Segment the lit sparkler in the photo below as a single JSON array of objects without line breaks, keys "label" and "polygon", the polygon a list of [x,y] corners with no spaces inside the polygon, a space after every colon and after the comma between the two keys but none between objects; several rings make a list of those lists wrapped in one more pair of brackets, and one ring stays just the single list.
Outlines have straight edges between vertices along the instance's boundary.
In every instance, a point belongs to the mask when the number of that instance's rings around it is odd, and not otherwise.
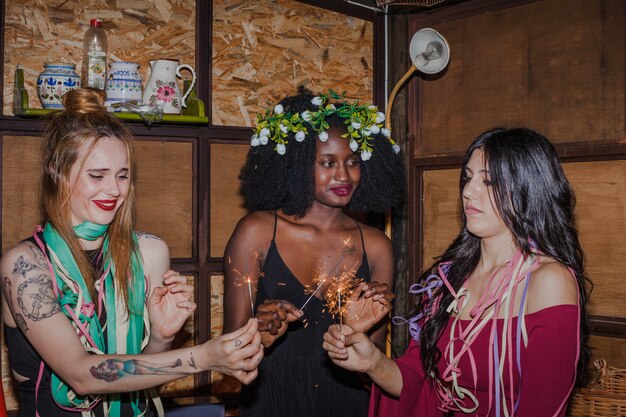
[{"label": "lit sparkler", "polygon": [[344,246],[342,250],[340,259],[336,263],[329,271],[325,272],[323,266],[321,263],[314,269],[312,283],[316,284],[316,288],[312,291],[310,295],[300,309],[303,310],[304,308],[329,278],[329,275],[334,273],[338,269],[341,262],[345,260],[348,256],[352,255],[355,251],[354,245],[350,241],[350,237],[343,240]]},{"label": "lit sparkler", "polygon": [[[233,267],[232,272],[236,274],[238,278],[236,281],[235,285],[243,287],[246,284],[250,303],[250,307],[251,317],[254,317],[254,303],[252,287],[252,282],[253,278],[251,273],[243,273],[237,269]],[[259,258],[258,254],[254,252],[254,259],[253,264],[256,265]],[[256,283],[262,277],[262,273],[258,273],[256,279]],[[230,265],[232,262],[229,256],[228,261]],[[246,269],[251,269],[247,267]]]},{"label": "lit sparkler", "polygon": [[328,285],[328,286],[325,298],[328,311],[333,316],[338,315],[340,324],[342,324],[343,313],[348,304],[345,301],[363,281],[355,275],[358,265],[358,261],[353,267],[349,269],[345,268],[340,274],[333,276]]}]

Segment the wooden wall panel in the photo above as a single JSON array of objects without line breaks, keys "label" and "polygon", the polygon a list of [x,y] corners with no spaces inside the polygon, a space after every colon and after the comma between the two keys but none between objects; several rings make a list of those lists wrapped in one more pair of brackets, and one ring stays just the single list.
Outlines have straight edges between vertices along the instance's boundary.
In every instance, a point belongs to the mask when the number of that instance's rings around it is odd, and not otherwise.
[{"label": "wooden wall panel", "polygon": [[626,271],[626,245],[621,241],[626,234],[626,160],[603,161],[572,163],[564,164],[566,174],[571,182],[577,195],[576,220],[586,258],[586,270],[594,285],[590,301],[590,314],[598,315],[626,317],[625,301],[626,297],[626,285],[624,285],[624,271]]},{"label": "wooden wall panel", "polygon": [[[626,236],[626,164],[625,160],[611,161],[581,162],[564,164],[566,174],[572,183],[577,196],[577,207],[575,213],[581,241],[586,257],[586,270],[594,285],[590,306],[590,314],[597,315],[622,317],[626,316],[623,299],[626,299],[626,287],[623,283],[623,272],[626,268],[626,245],[617,244],[610,236]],[[457,189],[459,171],[454,169],[447,170],[430,170],[423,173],[424,194],[423,207],[423,264],[425,268],[433,262],[433,257],[440,255],[456,236],[461,227],[460,216],[461,209]]]},{"label": "wooden wall panel", "polygon": [[451,47],[451,58],[447,72],[437,79],[418,83],[421,121],[413,125],[420,130],[419,142],[415,148],[416,155],[461,154],[473,138],[483,131],[496,126],[528,126],[540,131],[554,142],[619,141],[624,137],[624,2],[595,0],[546,0],[462,18],[452,17],[443,23],[432,25],[446,37]]},{"label": "wooden wall panel", "polygon": [[330,88],[338,92],[346,91],[351,98],[371,102],[373,98],[373,23],[291,0],[261,0],[253,2],[235,2],[224,0],[214,0],[213,4],[212,65],[212,123],[216,125],[251,126],[257,123],[253,115],[267,107],[273,108],[280,98],[294,94],[301,83],[318,93]]},{"label": "wooden wall panel", "polygon": [[210,185],[210,257],[222,257],[227,243],[239,219],[244,216],[247,212],[243,206],[243,200],[239,193],[239,182],[238,177],[241,167],[245,161],[249,146],[233,144],[212,144],[210,148],[210,174],[211,178]]},{"label": "wooden wall panel", "polygon": [[136,141],[137,169],[137,229],[150,232],[160,236],[169,244],[171,258],[188,258],[192,256],[192,248],[194,232],[193,215],[194,165],[195,157],[193,144],[189,142],[168,142],[156,141]]},{"label": "wooden wall panel", "polygon": [[423,222],[422,226],[423,252],[422,263],[424,268],[428,268],[434,261],[434,257],[441,255],[446,248],[450,245],[461,229],[461,205],[458,190],[460,169],[446,169],[442,170],[432,170],[423,172]]},{"label": "wooden wall panel", "polygon": [[[160,235],[168,243],[172,257],[191,257],[192,235],[193,146],[189,143],[174,142],[141,141],[137,143],[138,176],[137,193],[137,229]],[[39,151],[40,138],[3,136],[2,239],[3,252],[31,234],[39,220],[38,205]]]},{"label": "wooden wall panel", "polygon": [[108,40],[108,61],[137,61],[140,65],[140,73],[145,82],[149,76],[149,60],[162,58],[179,59],[185,64],[195,65],[195,39],[196,0],[121,0],[111,1],[89,0],[5,0],[4,63],[4,92],[3,114],[12,114],[14,72],[17,65],[24,69],[26,86],[29,94],[30,107],[41,107],[36,90],[36,80],[45,62],[63,62],[76,64],[79,75],[82,59],[82,40],[91,18],[103,18]]},{"label": "wooden wall panel", "polygon": [[28,236],[33,233],[35,227],[39,222],[38,193],[40,158],[40,148],[41,138],[29,136],[2,136],[2,249],[3,253]]},{"label": "wooden wall panel", "polygon": [[[606,359],[609,366],[617,367],[626,369],[626,339],[621,338],[617,338],[597,336],[590,336],[589,344],[592,350],[592,360],[597,359]],[[589,366],[593,366],[592,362]]]}]

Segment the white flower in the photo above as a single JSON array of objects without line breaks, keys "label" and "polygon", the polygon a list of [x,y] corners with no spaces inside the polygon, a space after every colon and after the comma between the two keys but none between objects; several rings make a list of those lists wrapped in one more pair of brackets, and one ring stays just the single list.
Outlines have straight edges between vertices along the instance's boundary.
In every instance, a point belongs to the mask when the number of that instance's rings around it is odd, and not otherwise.
[{"label": "white flower", "polygon": [[283,114],[284,110],[282,105],[278,104],[274,107],[274,114],[278,115]]},{"label": "white flower", "polygon": [[334,104],[330,104],[326,107],[333,110],[336,110],[336,108]]},{"label": "white flower", "polygon": [[280,129],[283,133],[287,133],[289,130],[289,128],[281,123],[280,125],[279,123],[279,127]]},{"label": "white flower", "polygon": [[389,138],[391,136],[391,132],[390,130],[386,128],[382,128],[381,131],[381,132],[385,137]]},{"label": "white flower", "polygon": [[399,145],[398,144],[394,144],[393,146],[392,144],[392,148],[395,153],[398,154],[400,151],[401,150]]},{"label": "white flower", "polygon": [[303,119],[304,120],[308,122],[311,121],[312,117],[310,112],[311,111],[307,110],[303,112],[302,111],[301,115]]},{"label": "white flower", "polygon": [[251,138],[250,144],[252,145],[250,146],[259,146],[259,139],[257,134],[254,134]]},{"label": "white flower", "polygon": [[316,96],[311,101],[312,104],[317,106],[321,106],[323,102],[321,98],[322,97]]},{"label": "white flower", "polygon": [[305,135],[306,136],[304,131],[298,131],[295,136],[296,141],[301,142],[305,139]]},{"label": "white flower", "polygon": [[352,151],[352,152],[356,152],[358,148],[358,143],[353,139],[351,139],[349,145],[349,146]]},{"label": "white flower", "polygon": [[359,129],[361,127],[361,123],[360,123],[356,121],[352,121],[351,124],[351,126],[355,129]]},{"label": "white flower", "polygon": [[376,123],[383,123],[381,122],[385,121],[385,114],[381,112],[377,112],[376,115]]},{"label": "white flower", "polygon": [[319,138],[321,142],[326,142],[328,139],[328,133],[324,131],[323,131],[319,133]]},{"label": "white flower", "polygon": [[373,110],[378,110],[378,107],[374,105],[370,105],[369,104],[368,109]]},{"label": "white flower", "polygon": [[360,156],[363,161],[366,161],[370,159],[372,155],[372,153],[371,152],[367,150],[363,150],[362,152],[361,150]]},{"label": "white flower", "polygon": [[268,137],[270,135],[270,131],[269,128],[263,128],[260,133],[260,136],[264,137]]},{"label": "white flower", "polygon": [[280,143],[276,145],[276,150],[279,155],[284,155],[286,151],[286,147],[285,144],[281,143]]},{"label": "white flower", "polygon": [[261,136],[260,135],[259,140],[260,145],[266,145],[268,142],[269,138],[266,136]]},{"label": "white flower", "polygon": [[372,134],[378,134],[380,131],[380,127],[378,125],[374,124],[375,125],[370,126],[370,130]]},{"label": "white flower", "polygon": [[371,129],[367,127],[366,127],[362,129],[361,132],[364,136],[370,136],[371,134]]}]

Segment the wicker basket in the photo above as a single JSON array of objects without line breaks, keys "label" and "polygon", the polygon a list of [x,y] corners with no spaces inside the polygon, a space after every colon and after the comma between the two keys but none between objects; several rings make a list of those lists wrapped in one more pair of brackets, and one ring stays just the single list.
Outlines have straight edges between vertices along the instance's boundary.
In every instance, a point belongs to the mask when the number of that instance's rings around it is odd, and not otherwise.
[{"label": "wicker basket", "polygon": [[626,416],[626,369],[608,367],[604,359],[593,361],[597,371],[597,374],[593,381],[585,388],[581,388],[574,393],[570,401],[569,408],[569,417],[615,417]]}]

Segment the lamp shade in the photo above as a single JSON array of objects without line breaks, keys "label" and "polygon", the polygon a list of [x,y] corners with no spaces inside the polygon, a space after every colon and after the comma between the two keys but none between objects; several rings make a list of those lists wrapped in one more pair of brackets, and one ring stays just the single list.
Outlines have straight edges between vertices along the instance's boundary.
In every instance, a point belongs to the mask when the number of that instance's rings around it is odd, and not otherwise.
[{"label": "lamp shade", "polygon": [[434,29],[429,28],[425,28],[417,31],[413,36],[410,43],[409,51],[412,62],[419,71],[428,74],[435,74],[443,70],[448,64],[450,55],[450,51],[448,43],[444,37]]}]

